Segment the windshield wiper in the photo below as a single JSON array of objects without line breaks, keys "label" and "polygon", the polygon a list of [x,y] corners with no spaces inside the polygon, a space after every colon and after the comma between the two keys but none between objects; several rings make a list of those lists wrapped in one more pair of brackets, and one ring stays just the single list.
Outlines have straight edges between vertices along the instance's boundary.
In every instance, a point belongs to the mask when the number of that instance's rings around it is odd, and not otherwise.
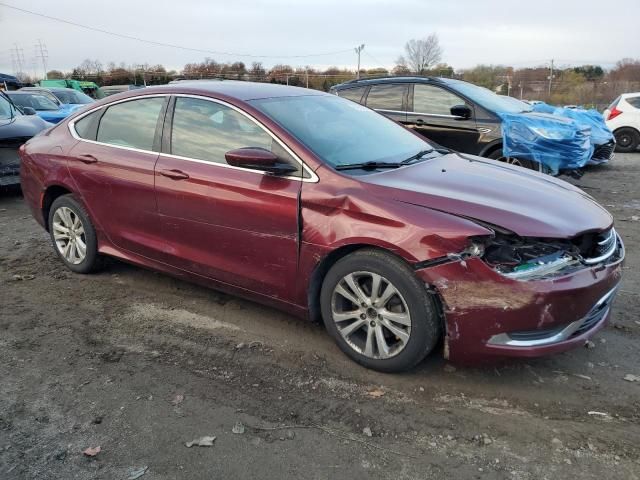
[{"label": "windshield wiper", "polygon": [[422,150],[415,154],[405,159],[400,162],[400,165],[406,165],[420,159],[427,154],[433,152],[434,150],[433,148],[431,149]]},{"label": "windshield wiper", "polygon": [[348,164],[339,164],[334,167],[337,170],[362,169],[368,170],[366,169],[389,168],[398,168],[402,164],[398,163],[380,162],[372,161],[367,162]]}]

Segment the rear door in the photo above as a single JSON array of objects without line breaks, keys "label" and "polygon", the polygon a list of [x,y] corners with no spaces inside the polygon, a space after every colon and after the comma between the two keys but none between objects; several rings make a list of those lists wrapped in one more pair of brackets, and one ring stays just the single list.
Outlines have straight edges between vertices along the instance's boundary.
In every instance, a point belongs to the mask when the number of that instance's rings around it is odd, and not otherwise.
[{"label": "rear door", "polygon": [[116,103],[79,118],[71,123],[73,134],[80,141],[69,151],[67,164],[79,191],[93,219],[116,246],[131,252],[152,258],[157,258],[160,241],[157,224],[154,183],[154,168],[158,155],[160,143],[160,130],[168,96],[150,96]]},{"label": "rear door", "polygon": [[365,103],[367,107],[371,108],[400,123],[405,123],[407,119],[408,86],[408,83],[389,84],[385,83],[372,85],[367,93]]},{"label": "rear door", "polygon": [[413,85],[411,95],[410,109],[407,113],[406,124],[428,139],[454,150],[469,153],[477,153],[479,134],[473,114],[469,120],[451,115],[451,107],[461,105],[468,105],[473,112],[473,106],[457,95],[439,86],[418,83]]},{"label": "rear door", "polygon": [[275,153],[284,161],[299,165],[288,150],[258,123],[231,105],[201,97],[176,96],[170,105],[168,119],[163,135],[163,151],[156,165],[156,194],[159,216],[165,237],[164,261],[178,268],[233,285],[282,299],[293,297],[297,262],[298,228],[298,195],[301,187],[302,169],[288,177],[271,176],[261,171],[234,167],[227,164],[224,154],[230,150],[246,147],[265,148]]}]

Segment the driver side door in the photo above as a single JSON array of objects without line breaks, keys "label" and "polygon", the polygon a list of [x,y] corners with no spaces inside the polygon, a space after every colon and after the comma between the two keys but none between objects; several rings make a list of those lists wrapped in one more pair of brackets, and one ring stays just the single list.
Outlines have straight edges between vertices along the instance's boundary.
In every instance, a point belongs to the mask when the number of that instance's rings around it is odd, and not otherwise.
[{"label": "driver side door", "polygon": [[[407,112],[407,121],[406,125],[435,143],[454,150],[466,153],[477,153],[478,147],[479,134],[473,113],[471,118],[458,117],[451,114],[451,107],[466,104],[465,100],[451,92],[438,86],[418,83],[413,85],[410,97],[412,101],[411,109]],[[468,105],[472,112],[474,106]]]},{"label": "driver side door", "polygon": [[[163,253],[165,262],[180,269],[235,286],[285,300],[293,295],[297,264],[298,228],[298,195],[301,187],[302,167],[292,156],[291,152],[261,125],[237,108],[223,102],[203,97],[175,96],[171,102],[163,131],[162,150],[155,167],[155,183],[158,214],[164,231]],[[264,148],[276,154],[281,161],[300,166],[298,171],[287,176],[275,176],[259,170],[230,166],[225,159],[225,152],[244,147]]]}]

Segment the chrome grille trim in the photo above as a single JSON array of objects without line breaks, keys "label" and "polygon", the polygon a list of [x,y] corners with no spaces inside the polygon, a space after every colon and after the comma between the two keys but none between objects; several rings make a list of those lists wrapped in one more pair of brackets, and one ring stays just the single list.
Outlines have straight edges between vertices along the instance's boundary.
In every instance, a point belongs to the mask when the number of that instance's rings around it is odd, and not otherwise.
[{"label": "chrome grille trim", "polygon": [[608,314],[618,286],[616,286],[600,299],[584,317],[565,326],[552,329],[538,331],[522,332],[502,333],[492,336],[487,343],[488,345],[521,347],[534,347],[552,345],[566,340],[573,336],[580,335],[590,330],[599,324]]}]

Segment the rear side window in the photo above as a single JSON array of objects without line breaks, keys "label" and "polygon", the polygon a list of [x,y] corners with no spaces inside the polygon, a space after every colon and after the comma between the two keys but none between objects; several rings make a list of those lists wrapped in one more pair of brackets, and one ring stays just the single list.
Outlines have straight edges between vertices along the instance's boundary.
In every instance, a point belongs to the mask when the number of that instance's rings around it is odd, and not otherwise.
[{"label": "rear side window", "polygon": [[186,97],[178,97],[175,104],[172,125],[170,153],[174,155],[215,163],[226,164],[225,153],[234,149],[250,147],[262,148],[271,151],[284,161],[293,165],[299,165],[264,129],[240,113],[224,105],[211,101]]},{"label": "rear side window", "polygon": [[75,120],[74,127],[75,131],[78,136],[84,139],[96,141],[97,125],[100,116],[103,110],[98,110],[87,115],[76,121]]},{"label": "rear side window", "polygon": [[370,90],[367,96],[366,105],[370,108],[388,110],[403,111],[404,99],[408,89],[407,85],[394,84],[388,85],[373,85]]},{"label": "rear side window", "polygon": [[135,148],[143,150],[153,150],[154,139],[159,115],[165,101],[164,97],[155,97],[124,102],[108,107],[100,121],[97,134],[97,141],[114,145]]},{"label": "rear side window", "polygon": [[337,91],[338,96],[360,103],[366,87],[358,87],[356,88],[350,88]]},{"label": "rear side window", "polygon": [[458,105],[464,105],[465,101],[459,97],[448,91],[438,87],[422,84],[414,84],[414,91],[413,112],[440,115],[451,115],[451,107]]},{"label": "rear side window", "polygon": [[640,96],[636,97],[631,97],[626,99],[627,103],[628,103],[634,107],[640,109]]},{"label": "rear side window", "polygon": [[610,110],[611,110],[616,107],[621,97],[622,96],[618,96],[607,108]]}]

